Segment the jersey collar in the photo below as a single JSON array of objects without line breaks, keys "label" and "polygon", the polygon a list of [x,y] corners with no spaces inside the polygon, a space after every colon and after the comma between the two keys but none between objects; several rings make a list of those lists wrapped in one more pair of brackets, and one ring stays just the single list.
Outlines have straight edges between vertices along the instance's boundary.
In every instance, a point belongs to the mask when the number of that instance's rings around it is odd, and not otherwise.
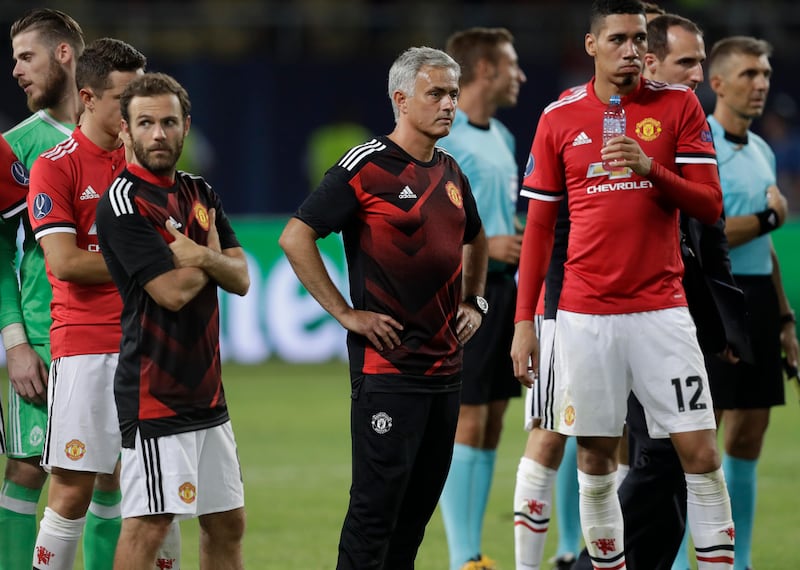
[{"label": "jersey collar", "polygon": [[71,134],[72,138],[81,146],[96,156],[105,157],[111,157],[116,154],[121,153],[124,155],[124,149],[121,143],[118,148],[111,151],[108,151],[98,146],[83,133],[80,126],[77,126]]},{"label": "jersey collar", "polygon": [[128,163],[127,168],[129,172],[151,184],[162,188],[169,189],[173,187],[177,182],[173,178],[157,176],[145,168],[136,164]]}]

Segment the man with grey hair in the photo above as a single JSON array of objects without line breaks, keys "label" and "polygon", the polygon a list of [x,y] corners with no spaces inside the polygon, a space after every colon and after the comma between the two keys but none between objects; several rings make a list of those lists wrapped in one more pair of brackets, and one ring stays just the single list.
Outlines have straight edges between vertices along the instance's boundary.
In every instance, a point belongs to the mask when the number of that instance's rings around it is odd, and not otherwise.
[{"label": "man with grey hair", "polygon": [[[449,469],[459,408],[463,347],[481,324],[486,307],[483,298],[487,265],[488,246],[469,183],[453,157],[435,147],[437,141],[451,132],[458,94],[459,66],[447,53],[423,46],[404,51],[390,69],[388,89],[397,124],[391,133],[350,149],[328,172],[317,189],[303,203],[285,228],[279,242],[303,285],[348,332],[351,384],[352,483],[349,506],[341,534],[337,570],[411,570],[428,521],[436,506]],[[341,230],[348,262],[352,307],[334,285],[321,259],[315,240]]]}]

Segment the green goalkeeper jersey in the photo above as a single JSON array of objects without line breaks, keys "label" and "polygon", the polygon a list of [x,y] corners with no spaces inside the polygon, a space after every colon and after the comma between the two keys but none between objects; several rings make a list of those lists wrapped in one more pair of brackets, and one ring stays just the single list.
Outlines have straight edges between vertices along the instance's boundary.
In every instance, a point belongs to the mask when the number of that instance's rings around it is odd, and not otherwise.
[{"label": "green goalkeeper jersey", "polygon": [[[12,323],[23,323],[30,344],[49,344],[49,331],[51,323],[50,310],[52,291],[47,277],[43,252],[37,243],[31,229],[27,209],[20,214],[24,230],[23,252],[19,270],[19,284],[16,272],[16,240],[19,217],[8,220],[0,228],[0,328]],[[40,154],[63,141],[71,135],[74,125],[60,123],[41,109],[5,133],[4,136],[20,161],[29,169]]]}]

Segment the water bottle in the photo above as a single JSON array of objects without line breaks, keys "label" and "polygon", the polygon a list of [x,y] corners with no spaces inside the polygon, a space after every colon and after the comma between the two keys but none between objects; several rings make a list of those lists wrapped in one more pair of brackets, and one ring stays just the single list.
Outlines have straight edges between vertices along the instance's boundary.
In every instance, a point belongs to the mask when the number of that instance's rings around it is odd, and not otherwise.
[{"label": "water bottle", "polygon": [[[611,95],[609,104],[604,111],[603,118],[603,130],[602,135],[603,147],[605,147],[610,139],[620,136],[625,134],[626,124],[626,115],[621,103],[621,99],[620,95]],[[603,168],[609,172],[613,169],[613,165],[607,161],[603,161]]]}]

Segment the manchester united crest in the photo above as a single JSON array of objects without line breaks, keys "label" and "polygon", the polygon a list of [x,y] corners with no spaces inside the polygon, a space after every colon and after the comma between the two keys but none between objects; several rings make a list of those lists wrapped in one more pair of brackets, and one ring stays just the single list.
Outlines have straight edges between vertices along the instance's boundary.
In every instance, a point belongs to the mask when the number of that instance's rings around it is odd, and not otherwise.
[{"label": "manchester united crest", "polygon": [[576,416],[575,410],[572,405],[568,405],[564,412],[564,421],[567,426],[571,426],[574,424]]},{"label": "manchester united crest", "polygon": [[187,504],[193,503],[196,499],[196,488],[193,484],[189,482],[185,482],[179,487],[178,491],[178,495],[183,502]]},{"label": "manchester united crest", "polygon": [[77,461],[83,458],[86,451],[86,447],[84,443],[77,439],[73,439],[66,444],[65,449],[65,453],[68,459],[73,461]]},{"label": "manchester united crest", "polygon": [[196,219],[198,223],[204,230],[208,231],[209,227],[209,217],[208,212],[204,205],[199,202],[195,202],[193,209],[194,214]]},{"label": "manchester united crest", "polygon": [[460,190],[452,181],[448,181],[445,186],[445,189],[450,200],[457,208],[462,208],[463,204],[463,198]]},{"label": "manchester united crest", "polygon": [[635,131],[636,135],[641,139],[648,142],[655,140],[660,134],[662,130],[661,122],[652,118],[646,118],[636,124]]},{"label": "manchester united crest", "polygon": [[380,412],[372,416],[371,423],[373,430],[377,433],[382,435],[388,432],[392,427],[392,418],[386,412]]}]

